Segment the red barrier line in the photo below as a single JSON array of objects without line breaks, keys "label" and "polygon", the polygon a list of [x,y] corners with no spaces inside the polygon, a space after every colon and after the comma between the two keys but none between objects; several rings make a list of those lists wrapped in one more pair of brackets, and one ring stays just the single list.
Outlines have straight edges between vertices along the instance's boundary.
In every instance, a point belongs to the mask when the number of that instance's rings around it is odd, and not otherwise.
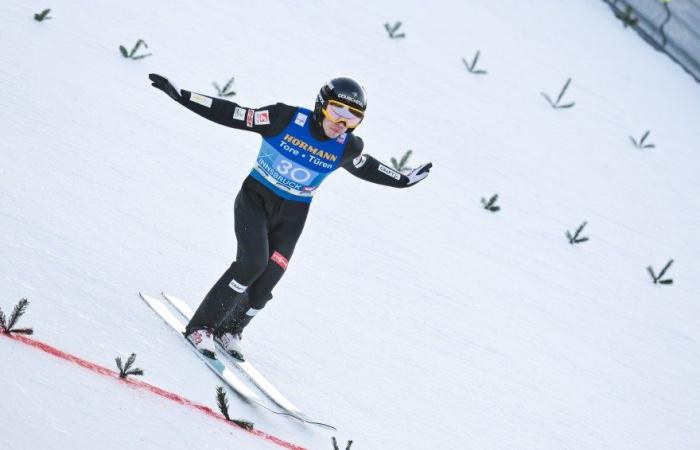
[{"label": "red barrier line", "polygon": [[211,417],[224,422],[230,425],[288,449],[293,450],[306,450],[305,448],[291,443],[256,429],[249,430],[235,423],[228,420],[222,415],[215,412],[205,405],[199,404],[178,395],[155,386],[143,381],[130,378],[120,378],[119,373],[115,371],[70,354],[40,341],[17,334],[0,333],[5,335],[14,340],[31,346],[59,358],[83,367],[93,372],[109,377],[138,388],[144,389],[162,397],[166,398],[180,404],[197,410]]}]

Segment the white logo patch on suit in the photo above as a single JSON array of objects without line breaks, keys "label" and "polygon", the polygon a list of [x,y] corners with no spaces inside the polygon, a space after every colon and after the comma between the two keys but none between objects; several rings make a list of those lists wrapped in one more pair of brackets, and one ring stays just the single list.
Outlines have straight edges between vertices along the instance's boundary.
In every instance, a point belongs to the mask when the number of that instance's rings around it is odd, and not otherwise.
[{"label": "white logo patch on suit", "polygon": [[256,125],[270,125],[269,112],[268,110],[259,110],[261,111],[256,111],[254,115],[254,121]]},{"label": "white logo patch on suit", "polygon": [[190,100],[191,101],[198,104],[202,105],[208,108],[212,107],[213,99],[199,94],[193,93],[191,93]]},{"label": "white logo patch on suit", "polygon": [[246,109],[237,106],[234,111],[233,118],[233,119],[238,120],[244,120],[245,118],[246,113]]},{"label": "white logo patch on suit", "polygon": [[307,115],[300,112],[298,112],[296,117],[295,120],[295,124],[299,126],[304,126],[308,117]]}]

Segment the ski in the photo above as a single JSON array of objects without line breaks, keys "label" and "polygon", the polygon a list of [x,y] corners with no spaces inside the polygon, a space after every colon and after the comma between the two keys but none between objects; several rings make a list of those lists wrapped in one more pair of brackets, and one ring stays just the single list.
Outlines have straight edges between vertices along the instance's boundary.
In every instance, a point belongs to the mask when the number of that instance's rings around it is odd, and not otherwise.
[{"label": "ski", "polygon": [[[283,409],[304,422],[335,430],[334,426],[312,420],[290,401],[277,389],[248,361],[242,361],[238,360],[227,353],[217,341],[217,348],[251,380],[265,395]],[[172,295],[163,292],[162,295],[185,319],[189,321],[194,313],[191,307],[184,301]]]},{"label": "ski", "polygon": [[140,298],[146,302],[150,308],[158,314],[170,327],[174,329],[193,351],[215,374],[248,403],[256,405],[276,414],[288,416],[304,421],[303,418],[297,416],[290,412],[282,411],[278,411],[265,405],[257,395],[227,366],[221,360],[206,357],[197,350],[185,337],[185,325],[170,310],[161,300],[139,292]]}]

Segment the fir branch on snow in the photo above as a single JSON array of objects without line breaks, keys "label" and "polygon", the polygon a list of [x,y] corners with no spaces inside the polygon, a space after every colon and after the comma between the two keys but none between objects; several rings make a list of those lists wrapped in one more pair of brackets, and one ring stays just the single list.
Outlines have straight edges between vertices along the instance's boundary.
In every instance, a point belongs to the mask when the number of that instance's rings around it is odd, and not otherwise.
[{"label": "fir branch on snow", "polygon": [[583,229],[587,224],[587,220],[582,224],[581,224],[573,236],[572,235],[567,229],[566,235],[568,239],[570,244],[572,245],[584,242],[589,240],[589,238],[587,237],[583,237],[579,238],[579,236]]},{"label": "fir branch on snow", "polygon": [[484,207],[484,209],[488,210],[492,212],[496,212],[500,210],[500,206],[495,206],[495,203],[498,199],[498,194],[494,194],[488,201],[484,198],[481,198],[481,201]]},{"label": "fir branch on snow", "polygon": [[133,352],[128,359],[126,365],[122,366],[122,361],[121,357],[117,357],[115,360],[118,368],[120,372],[120,378],[125,378],[130,375],[138,376],[142,376],[144,374],[143,370],[138,368],[132,369],[131,368],[135,361],[136,356]]},{"label": "fir branch on snow", "polygon": [[[332,437],[332,443],[334,447],[334,450],[340,450],[338,446],[337,441],[335,437]],[[350,440],[348,442],[345,450],[350,450],[351,446],[352,446],[353,442],[354,441]]]},{"label": "fir branch on snow", "polygon": [[629,26],[633,27],[638,24],[638,18],[635,17],[634,10],[631,6],[627,5],[625,9],[624,13],[616,13],[615,16],[620,20],[621,20],[625,28]]},{"label": "fir branch on snow", "polygon": [[227,420],[231,420],[229,415],[228,408],[228,401],[226,397],[226,394],[223,387],[220,386],[216,388],[217,394],[217,404],[221,413]]},{"label": "fir branch on snow", "polygon": [[12,333],[29,335],[33,334],[33,328],[15,328],[15,326],[20,317],[25,313],[29,302],[26,298],[22,298],[15,307],[8,322],[5,315],[0,308],[0,328],[2,332],[8,334]]},{"label": "fir branch on snow", "polygon": [[395,170],[399,171],[399,172],[411,170],[411,168],[406,166],[406,164],[412,153],[412,150],[408,150],[404,155],[398,162],[396,158],[390,158],[390,160]]},{"label": "fir branch on snow", "polygon": [[673,279],[660,279],[663,277],[674,261],[672,258],[661,271],[658,276],[656,276],[652,267],[648,265],[647,269],[651,276],[653,280],[654,284],[664,284],[666,285],[673,284]]},{"label": "fir branch on snow", "polygon": [[49,12],[50,14],[51,9],[46,9],[39,13],[34,14],[34,18],[35,20],[40,22],[42,21],[51,19],[51,17],[48,17]]},{"label": "fir branch on snow", "polygon": [[143,39],[139,39],[129,53],[123,45],[119,47],[121,53],[123,57],[135,60],[142,59],[149,56],[152,56],[152,54],[135,55],[141,46],[148,48],[148,46]]},{"label": "fir branch on snow", "polygon": [[235,423],[241,427],[247,430],[251,430],[254,429],[254,423],[248,421],[237,419],[232,419],[231,421]]},{"label": "fir branch on snow", "polygon": [[634,137],[630,136],[629,137],[630,139],[637,148],[655,148],[655,144],[645,144],[645,142],[650,133],[650,130],[647,130],[642,136],[640,140],[638,142]]},{"label": "fir branch on snow", "polygon": [[545,92],[541,92],[541,94],[550,104],[554,109],[564,109],[573,107],[575,104],[575,102],[564,104],[560,104],[561,101],[569,86],[571,82],[571,78],[568,78],[565,84],[559,94],[555,103]]},{"label": "fir branch on snow", "polygon": [[480,51],[477,51],[475,56],[471,64],[469,64],[465,58],[462,58],[462,60],[467,69],[470,73],[478,75],[484,74],[488,73],[485,70],[475,69],[477,63],[480,56]]},{"label": "fir branch on snow", "polygon": [[232,78],[225,84],[223,88],[220,88],[218,84],[215,81],[213,84],[214,88],[217,90],[219,98],[220,97],[230,97],[236,95],[235,91],[230,91],[231,85],[232,85],[234,81],[234,77],[230,77]]},{"label": "fir branch on snow", "polygon": [[248,421],[237,419],[231,419],[229,413],[229,406],[225,391],[223,387],[219,386],[216,390],[217,394],[217,404],[221,413],[227,420],[235,423],[239,426],[247,430],[252,430],[254,427],[254,423]]},{"label": "fir branch on snow", "polygon": [[389,23],[385,23],[384,26],[389,35],[390,38],[394,39],[403,38],[405,37],[405,33],[401,33],[397,34],[396,33],[401,26],[403,22],[399,21],[394,24],[395,25],[390,25]]}]

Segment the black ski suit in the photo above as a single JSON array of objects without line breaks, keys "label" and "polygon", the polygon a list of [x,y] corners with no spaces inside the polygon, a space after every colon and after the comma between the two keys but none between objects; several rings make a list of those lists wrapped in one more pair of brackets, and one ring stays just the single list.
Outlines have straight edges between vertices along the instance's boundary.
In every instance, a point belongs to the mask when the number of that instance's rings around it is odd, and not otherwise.
[{"label": "black ski suit", "polygon": [[[236,198],[234,210],[237,245],[236,259],[211,289],[187,326],[187,333],[206,327],[219,336],[226,332],[240,333],[255,312],[263,308],[272,297],[271,292],[284,273],[303,229],[310,205],[310,200],[285,197],[286,193],[262,179],[254,171],[245,180]],[[226,100],[213,98],[183,90],[179,102],[192,111],[214,122],[230,127],[260,134],[264,139],[274,137],[287,130],[293,120],[299,120],[301,111],[310,111],[280,103],[255,109],[247,108]],[[409,185],[409,179],[368,155],[362,154],[363,140],[351,133],[343,136],[343,147],[337,167],[342,167],[361,179],[383,185],[400,188]],[[309,116],[311,136],[318,141],[329,141],[318,122]],[[310,150],[309,158],[320,156],[331,160],[334,156],[302,144],[302,149]]]}]

